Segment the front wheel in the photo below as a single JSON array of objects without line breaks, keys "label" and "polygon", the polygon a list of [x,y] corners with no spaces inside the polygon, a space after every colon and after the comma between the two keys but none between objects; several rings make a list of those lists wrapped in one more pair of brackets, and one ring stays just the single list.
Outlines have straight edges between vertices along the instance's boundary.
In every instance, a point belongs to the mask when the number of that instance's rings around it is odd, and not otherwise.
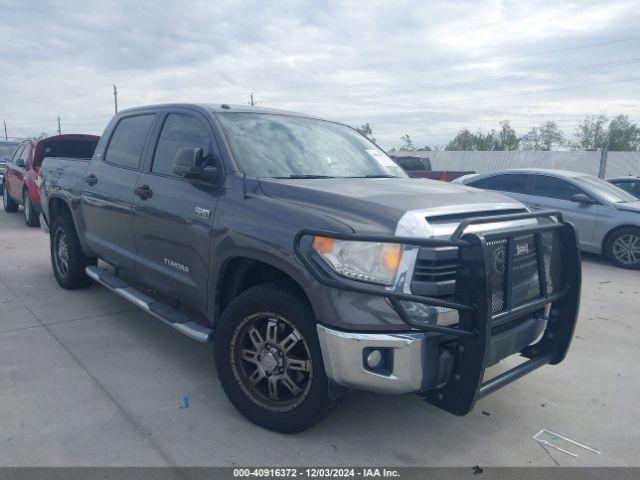
[{"label": "front wheel", "polygon": [[29,190],[25,190],[23,196],[23,205],[25,221],[26,225],[30,227],[36,227],[40,225],[39,220],[39,216],[33,207],[28,191]]},{"label": "front wheel", "polygon": [[3,187],[3,200],[4,208],[5,212],[10,213],[15,213],[18,209],[18,203],[11,199],[10,195],[8,191],[8,187],[5,179],[5,183]]},{"label": "front wheel", "polygon": [[620,229],[612,234],[605,245],[605,251],[610,260],[618,266],[631,269],[640,269],[640,228],[634,227],[626,227]]},{"label": "front wheel", "polygon": [[232,301],[223,313],[215,333],[215,357],[219,379],[226,394],[235,407],[249,420],[265,428],[284,433],[293,433],[307,429],[323,419],[333,408],[335,401],[330,398],[328,384],[316,331],[316,322],[311,308],[287,282],[270,282],[245,291]]}]

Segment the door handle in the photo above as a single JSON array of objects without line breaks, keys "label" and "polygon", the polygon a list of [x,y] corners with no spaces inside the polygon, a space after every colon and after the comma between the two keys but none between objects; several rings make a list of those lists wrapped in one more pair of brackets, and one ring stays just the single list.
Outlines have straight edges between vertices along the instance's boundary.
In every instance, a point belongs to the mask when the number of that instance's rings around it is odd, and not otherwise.
[{"label": "door handle", "polygon": [[97,176],[94,174],[89,174],[86,178],[85,180],[88,185],[93,186],[98,182]]},{"label": "door handle", "polygon": [[140,197],[143,201],[149,198],[153,195],[153,190],[148,186],[150,185],[143,185],[136,187],[134,191],[136,195]]}]

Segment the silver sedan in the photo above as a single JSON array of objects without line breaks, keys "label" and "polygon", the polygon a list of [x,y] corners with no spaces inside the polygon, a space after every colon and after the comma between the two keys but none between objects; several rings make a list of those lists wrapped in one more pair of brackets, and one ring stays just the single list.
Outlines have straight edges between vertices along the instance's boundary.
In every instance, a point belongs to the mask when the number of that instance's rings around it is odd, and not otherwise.
[{"label": "silver sedan", "polygon": [[636,197],[605,181],[589,175],[569,171],[534,169],[519,169],[492,172],[484,174],[470,175],[456,179],[454,183],[501,192],[524,203],[532,210],[548,209],[561,211],[564,217],[576,227],[581,250],[606,256],[619,267],[640,269],[640,201]]}]

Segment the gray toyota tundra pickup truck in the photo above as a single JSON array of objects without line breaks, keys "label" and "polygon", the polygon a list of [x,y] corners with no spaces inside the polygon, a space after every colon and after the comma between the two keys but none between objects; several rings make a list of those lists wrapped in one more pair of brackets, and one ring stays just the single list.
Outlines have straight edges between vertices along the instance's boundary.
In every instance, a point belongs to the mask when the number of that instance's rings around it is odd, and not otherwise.
[{"label": "gray toyota tundra pickup truck", "polygon": [[[69,290],[97,282],[194,340],[214,343],[215,362],[222,387],[235,407],[254,423],[281,432],[298,432],[320,421],[350,388],[393,394],[418,393],[430,404],[462,416],[471,410],[477,400],[541,366],[562,362],[569,348],[577,316],[580,286],[580,261],[574,230],[558,212],[530,212],[521,204],[500,194],[430,180],[410,179],[380,148],[348,126],[298,114],[252,107],[179,104],[135,108],[117,114],[108,125],[91,160],[44,159],[42,211],[50,234],[53,271],[59,284]],[[516,353],[524,360],[499,375],[484,374],[488,368]]]}]

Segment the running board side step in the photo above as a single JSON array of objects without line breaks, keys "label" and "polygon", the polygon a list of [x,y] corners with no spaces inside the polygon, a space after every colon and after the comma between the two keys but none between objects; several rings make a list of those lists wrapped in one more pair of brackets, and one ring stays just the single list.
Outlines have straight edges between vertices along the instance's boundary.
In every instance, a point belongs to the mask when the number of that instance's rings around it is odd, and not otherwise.
[{"label": "running board side step", "polygon": [[131,286],[122,279],[103,270],[96,266],[88,266],[85,270],[86,274],[94,280],[143,310],[156,317],[168,325],[187,336],[197,341],[204,343],[209,342],[213,340],[212,329],[202,325],[194,321],[186,314],[164,303],[155,300]]}]

